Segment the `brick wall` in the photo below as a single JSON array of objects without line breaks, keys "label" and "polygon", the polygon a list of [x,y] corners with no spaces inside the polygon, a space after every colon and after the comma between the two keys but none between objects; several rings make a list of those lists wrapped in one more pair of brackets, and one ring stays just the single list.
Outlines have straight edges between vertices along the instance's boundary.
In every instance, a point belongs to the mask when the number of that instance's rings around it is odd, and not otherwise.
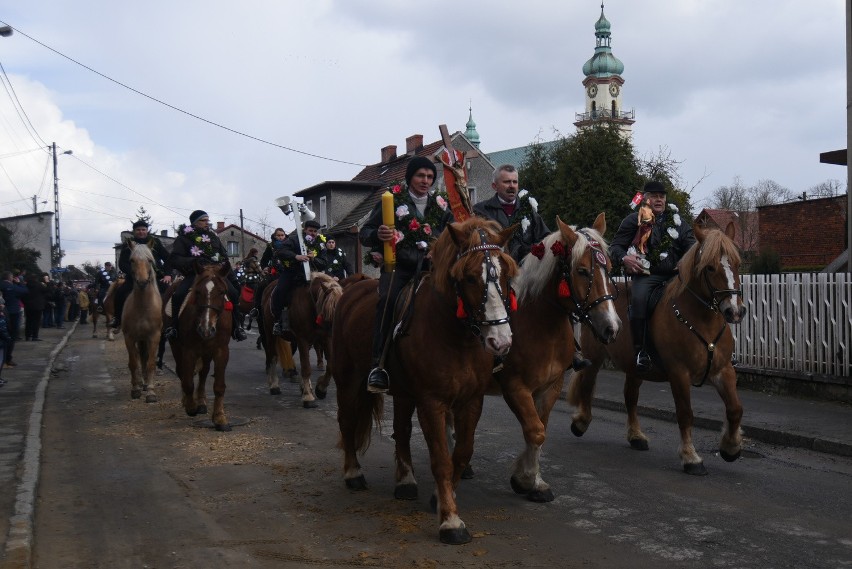
[{"label": "brick wall", "polygon": [[802,201],[758,207],[759,221],[759,242],[762,250],[770,249],[779,254],[782,269],[805,267],[823,268],[846,250],[846,195],[828,198],[812,199]]}]

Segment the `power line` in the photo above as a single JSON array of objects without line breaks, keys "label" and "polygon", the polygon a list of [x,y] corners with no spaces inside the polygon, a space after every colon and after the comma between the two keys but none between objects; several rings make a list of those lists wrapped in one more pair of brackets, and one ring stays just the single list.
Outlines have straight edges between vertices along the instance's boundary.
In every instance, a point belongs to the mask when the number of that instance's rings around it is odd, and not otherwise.
[{"label": "power line", "polygon": [[[285,150],[314,158],[350,165],[363,167],[368,165],[328,157],[289,147],[260,138],[221,124],[192,113],[143,92],[108,76],[68,56],[10,25],[15,31],[34,42],[81,67],[105,79],[137,94],[173,110],[208,124],[255,141]],[[9,25],[1,20],[2,24]]]},{"label": "power line", "polygon": [[[12,84],[1,62],[0,63],[0,71],[5,79],[4,86],[11,100],[13,98],[13,105],[28,132],[35,142],[44,146],[49,146],[38,133],[38,132],[32,124],[25,110],[19,100]],[[35,140],[37,136],[39,140]]]}]

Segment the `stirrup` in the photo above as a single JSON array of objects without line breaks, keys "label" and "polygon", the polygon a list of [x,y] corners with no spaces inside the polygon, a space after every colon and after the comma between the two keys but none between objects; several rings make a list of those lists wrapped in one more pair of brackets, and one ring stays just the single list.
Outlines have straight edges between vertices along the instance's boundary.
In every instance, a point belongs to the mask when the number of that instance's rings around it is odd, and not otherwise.
[{"label": "stirrup", "polygon": [[640,373],[645,373],[651,371],[653,366],[652,361],[650,357],[646,351],[641,350],[637,353],[636,360],[636,371]]},{"label": "stirrup", "polygon": [[234,339],[238,342],[243,341],[247,339],[247,335],[245,331],[242,327],[238,326],[234,328],[232,335]]},{"label": "stirrup", "polygon": [[282,336],[284,335],[284,331],[282,327],[280,322],[275,322],[272,330],[272,334],[275,336]]},{"label": "stirrup", "polygon": [[368,392],[378,394],[386,393],[389,388],[389,377],[386,371],[379,367],[375,367],[369,372],[367,383],[367,388]]},{"label": "stirrup", "polygon": [[114,317],[110,322],[108,326],[108,327],[112,328],[116,328],[120,327],[121,322],[120,321],[117,317]]},{"label": "stirrup", "polygon": [[256,308],[252,308],[248,313],[248,316],[252,318],[257,318],[259,313],[258,309],[255,307]]},{"label": "stirrup", "polygon": [[178,332],[176,328],[172,326],[168,326],[163,332],[163,337],[167,339],[172,339],[177,338],[178,334]]}]

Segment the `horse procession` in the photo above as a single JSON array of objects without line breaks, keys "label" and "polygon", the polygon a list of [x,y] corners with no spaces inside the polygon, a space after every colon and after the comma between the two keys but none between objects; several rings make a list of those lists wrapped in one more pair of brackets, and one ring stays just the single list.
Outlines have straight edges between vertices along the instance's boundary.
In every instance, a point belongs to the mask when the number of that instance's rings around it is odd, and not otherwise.
[{"label": "horse procession", "polygon": [[[127,348],[132,398],[156,403],[154,377],[169,344],[181,386],[183,411],[191,417],[209,414],[216,431],[232,430],[224,404],[230,341],[245,339],[244,328],[258,327],[257,349],[263,349],[269,395],[281,395],[280,378],[291,376],[299,382],[302,408],[318,408],[334,380],[344,485],[355,492],[370,487],[359,460],[382,419],[386,397],[393,398],[395,498],[409,501],[419,496],[411,452],[414,412],[426,444],[435,485],[430,504],[438,516],[439,542],[460,545],[472,540],[455,498],[461,479],[475,477],[474,438],[486,395],[501,395],[519,424],[525,446],[515,459],[508,481],[513,491],[538,504],[556,499],[539,463],[550,416],[569,376],[566,399],[575,408],[570,431],[579,438],[590,429],[596,374],[609,361],[623,372],[628,441],[632,449],[649,450],[649,440],[637,421],[638,389],[644,381],[669,383],[675,402],[681,442],[679,452],[683,472],[697,476],[708,473],[693,443],[690,387],[710,383],[725,405],[724,426],[718,446],[721,458],[733,462],[742,454],[742,407],[737,394],[731,328],[745,313],[739,285],[739,254],[733,240],[733,226],[722,230],[688,226],[665,202],[666,187],[653,180],[644,186],[645,203],[660,222],[644,224],[639,212],[627,216],[610,244],[605,239],[607,221],[603,212],[588,226],[569,225],[556,216],[554,232],[547,228],[530,193],[519,189],[517,170],[506,164],[494,172],[494,198],[473,206],[466,191],[463,152],[443,155],[446,192],[433,191],[437,172],[434,161],[417,157],[409,163],[404,180],[390,185],[360,230],[360,240],[381,272],[378,279],[350,270],[336,277],[327,271],[327,240],[308,209],[283,197],[277,201],[283,212],[296,218],[296,229],[289,235],[277,228],[261,262],[254,249],[242,264],[233,268],[204,211],[194,211],[166,259],[147,232],[147,222],[138,220],[118,262],[125,279],[111,283],[101,304],[110,338],[120,328]],[[313,385],[311,352],[324,372]],[[213,373],[213,407],[208,409],[206,380]],[[617,268],[623,268],[630,278],[616,279]]]}]

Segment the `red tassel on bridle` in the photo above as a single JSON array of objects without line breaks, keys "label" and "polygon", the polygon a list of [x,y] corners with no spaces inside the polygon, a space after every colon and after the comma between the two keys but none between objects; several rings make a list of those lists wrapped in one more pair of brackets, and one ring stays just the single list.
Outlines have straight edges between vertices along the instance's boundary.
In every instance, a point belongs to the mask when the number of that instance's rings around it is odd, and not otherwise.
[{"label": "red tassel on bridle", "polygon": [[232,311],[234,306],[232,302],[228,300],[228,301],[225,302],[224,306],[224,310],[228,311]]},{"label": "red tassel on bridle", "polygon": [[518,306],[517,299],[516,295],[514,290],[510,289],[509,296],[509,308],[511,312],[517,311]]},{"label": "red tassel on bridle", "polygon": [[463,319],[468,317],[461,297],[457,297],[457,305],[456,318]]},{"label": "red tassel on bridle", "polygon": [[559,281],[558,290],[558,296],[561,298],[569,298],[571,295],[569,287],[567,281],[563,279]]},{"label": "red tassel on bridle", "polygon": [[322,315],[318,315],[315,320],[315,324],[319,326],[322,326],[324,320]]}]

